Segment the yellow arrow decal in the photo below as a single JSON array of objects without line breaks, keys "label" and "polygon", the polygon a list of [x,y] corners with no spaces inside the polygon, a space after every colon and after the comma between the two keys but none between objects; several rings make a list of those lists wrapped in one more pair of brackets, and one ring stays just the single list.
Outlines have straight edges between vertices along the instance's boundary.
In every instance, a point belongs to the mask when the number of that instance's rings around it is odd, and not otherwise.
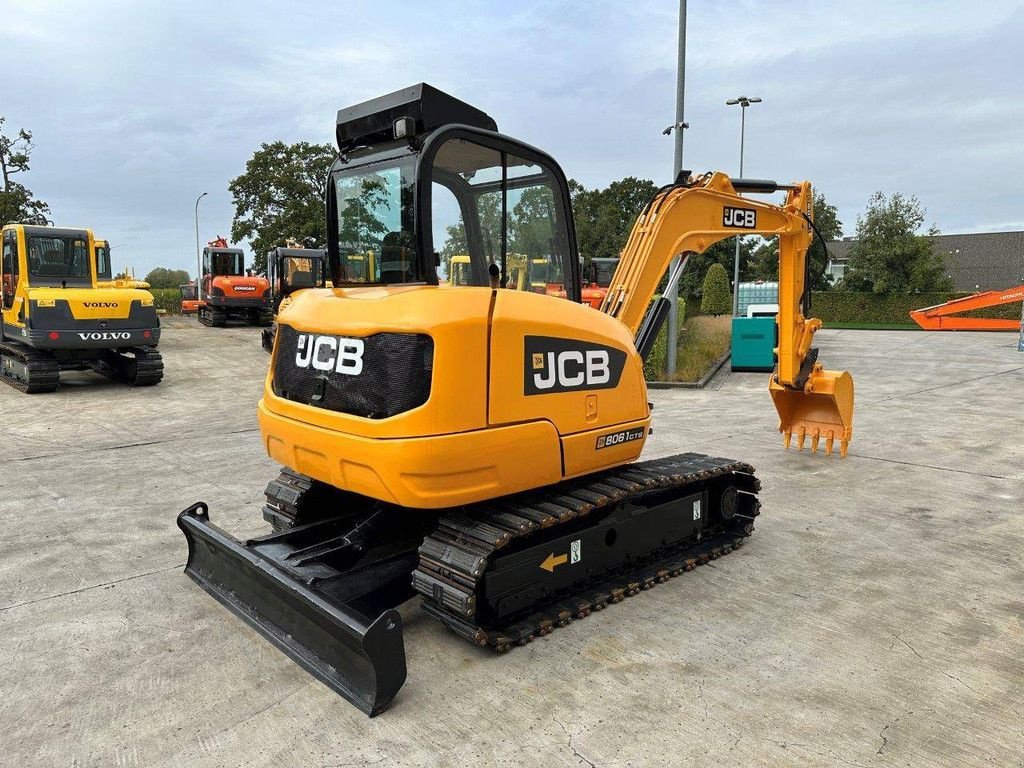
[{"label": "yellow arrow decal", "polygon": [[552,553],[540,564],[540,568],[553,573],[554,569],[559,565],[565,564],[568,560],[568,556],[566,554],[556,555]]}]

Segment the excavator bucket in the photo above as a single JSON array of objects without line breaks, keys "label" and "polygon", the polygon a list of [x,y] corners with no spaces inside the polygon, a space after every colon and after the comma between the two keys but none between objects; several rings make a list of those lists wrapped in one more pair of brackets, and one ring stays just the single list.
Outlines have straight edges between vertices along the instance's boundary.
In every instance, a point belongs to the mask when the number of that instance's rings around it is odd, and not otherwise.
[{"label": "excavator bucket", "polygon": [[[322,555],[333,520],[304,526],[241,543],[209,521],[206,504],[198,503],[180,513],[177,521],[189,544],[185,573],[214,598],[284,652],[300,666],[371,717],[385,710],[407,678],[401,616],[394,607],[413,595],[410,574],[415,565],[406,554],[382,558],[365,567],[348,571],[336,571]],[[313,549],[317,552],[305,557],[302,551]]]},{"label": "excavator bucket", "polygon": [[854,388],[852,376],[846,371],[826,371],[816,364],[803,389],[792,389],[777,383],[774,373],[770,380],[769,390],[780,419],[779,431],[783,434],[786,448],[790,447],[793,436],[797,437],[797,449],[803,450],[807,438],[811,438],[811,451],[817,451],[820,441],[824,440],[824,450],[831,455],[835,441],[839,442],[840,457],[845,457],[852,434],[854,402]]}]

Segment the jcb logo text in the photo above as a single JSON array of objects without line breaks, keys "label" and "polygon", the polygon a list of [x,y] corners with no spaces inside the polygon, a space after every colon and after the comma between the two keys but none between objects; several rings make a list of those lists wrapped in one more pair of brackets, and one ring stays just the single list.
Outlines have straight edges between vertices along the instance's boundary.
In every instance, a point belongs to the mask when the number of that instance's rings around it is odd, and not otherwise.
[{"label": "jcb logo text", "polygon": [[551,337],[527,336],[525,340],[525,366],[524,394],[531,395],[580,390],[604,389],[617,386],[622,373],[626,355],[624,351],[596,343]]},{"label": "jcb logo text", "polygon": [[723,226],[751,229],[756,229],[756,210],[743,208],[729,207],[724,207],[723,212]]},{"label": "jcb logo text", "polygon": [[557,384],[564,389],[568,389],[581,387],[585,388],[608,383],[610,376],[608,351],[600,350],[590,350],[584,353],[580,351],[548,352],[547,359],[540,372],[534,374],[534,383],[538,390],[549,390]]},{"label": "jcb logo text", "polygon": [[363,364],[364,340],[356,338],[321,336],[306,334],[298,334],[295,365],[300,368],[311,368],[322,371],[333,371],[343,374],[356,376],[362,372]]}]

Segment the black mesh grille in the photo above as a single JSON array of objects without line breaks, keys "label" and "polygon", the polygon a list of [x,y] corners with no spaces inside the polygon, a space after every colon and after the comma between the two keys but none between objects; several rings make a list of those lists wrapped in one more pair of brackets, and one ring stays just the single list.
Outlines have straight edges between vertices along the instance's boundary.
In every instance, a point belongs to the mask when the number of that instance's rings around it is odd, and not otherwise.
[{"label": "black mesh grille", "polygon": [[[322,371],[310,364],[302,365],[296,360],[309,360],[311,347],[322,334],[301,333],[285,324],[278,328],[277,351],[274,364],[273,390],[278,396],[295,402],[374,419],[386,418],[420,406],[429,398],[432,374],[433,340],[429,335],[401,333],[380,333],[359,338],[363,343],[361,358],[362,369],[356,376],[346,372],[346,363],[342,364],[342,373],[335,369]],[[321,363],[330,359],[333,353],[328,343],[321,351]],[[300,337],[305,337],[301,353],[299,347]],[[335,337],[340,345],[347,340]]]}]

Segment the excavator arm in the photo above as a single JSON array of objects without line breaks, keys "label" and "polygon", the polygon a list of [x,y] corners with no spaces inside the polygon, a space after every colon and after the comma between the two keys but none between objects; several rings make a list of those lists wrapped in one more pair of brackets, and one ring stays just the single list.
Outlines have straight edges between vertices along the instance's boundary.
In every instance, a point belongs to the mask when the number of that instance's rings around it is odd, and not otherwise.
[{"label": "excavator arm", "polygon": [[[817,351],[812,345],[814,333],[822,326],[819,319],[805,317],[807,254],[812,235],[812,193],[809,181],[785,186],[769,181],[732,179],[718,171],[687,182],[674,184],[661,190],[638,216],[600,310],[622,321],[632,332],[642,353],[649,347],[665,315],[666,299],[650,304],[664,273],[676,256],[702,252],[718,241],[738,235],[756,234],[779,237],[779,297],[777,365],[769,384],[787,446],[795,433],[801,450],[808,435],[812,438],[812,451],[817,449],[820,438],[826,440],[826,451],[831,453],[834,440],[840,440],[840,452],[844,457],[852,435],[853,385],[850,373],[826,371],[817,362]],[[786,201],[780,206],[739,196],[741,192],[770,193],[785,189]],[[670,275],[667,293],[675,290],[681,269]]]},{"label": "excavator arm", "polygon": [[1009,319],[955,316],[959,313],[1024,301],[1024,284],[1013,288],[983,292],[959,298],[941,304],[910,311],[910,317],[924,330],[996,330],[1017,331],[1021,325],[1020,321]]}]

